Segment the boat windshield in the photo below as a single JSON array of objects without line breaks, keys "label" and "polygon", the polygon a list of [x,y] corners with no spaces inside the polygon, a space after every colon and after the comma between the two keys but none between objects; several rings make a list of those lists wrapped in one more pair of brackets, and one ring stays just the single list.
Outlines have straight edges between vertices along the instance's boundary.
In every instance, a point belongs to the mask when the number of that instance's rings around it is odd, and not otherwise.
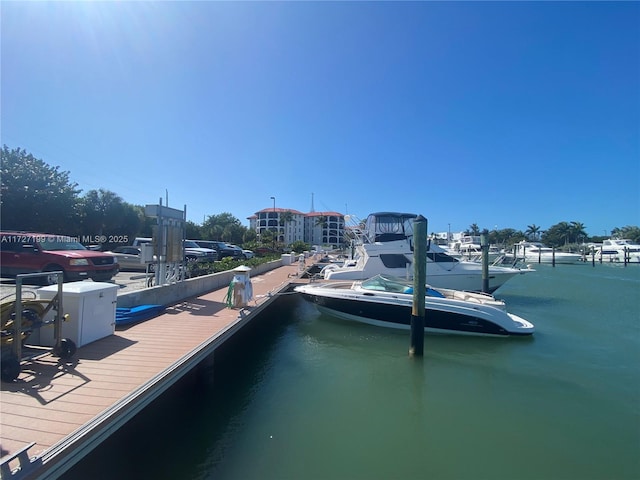
[{"label": "boat windshield", "polygon": [[403,293],[410,293],[409,288],[412,292],[412,283],[411,281],[389,276],[377,275],[367,280],[363,281],[361,285],[363,289],[390,292]]},{"label": "boat windshield", "polygon": [[[367,290],[381,291],[395,293],[413,294],[413,282],[402,278],[390,276],[377,275],[362,282],[361,287]],[[426,296],[444,298],[444,295],[440,292],[428,286],[426,286]]]}]

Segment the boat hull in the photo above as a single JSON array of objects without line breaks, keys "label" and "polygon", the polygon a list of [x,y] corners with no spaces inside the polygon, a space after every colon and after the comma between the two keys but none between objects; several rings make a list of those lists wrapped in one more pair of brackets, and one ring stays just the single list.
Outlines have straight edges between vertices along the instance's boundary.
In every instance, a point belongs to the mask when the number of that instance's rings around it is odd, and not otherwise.
[{"label": "boat hull", "polygon": [[[443,271],[427,265],[427,277],[430,285],[437,288],[442,288],[471,291],[482,291],[482,276],[481,271],[475,272],[470,272],[466,270]],[[398,272],[394,272],[384,268],[369,268],[365,270],[346,268],[335,268],[323,276],[326,280],[363,280],[378,274],[389,274],[402,277],[405,272],[403,268]],[[519,270],[508,268],[500,268],[492,267],[490,271],[488,279],[489,286],[488,293],[493,293],[510,279],[517,275],[527,272],[529,270]]]},{"label": "boat hull", "polygon": [[[475,311],[471,308],[450,307],[437,304],[437,300],[426,302],[425,323],[425,333],[507,337],[508,336],[530,336],[534,331],[533,326],[515,315],[504,312],[499,313],[506,316],[515,324],[520,323],[524,326],[520,329],[514,328],[508,330],[498,323],[485,319],[480,311]],[[358,297],[348,298],[314,294],[301,292],[304,299],[316,305],[319,311],[347,321],[351,321],[388,328],[403,329],[410,329],[411,323],[412,309],[411,305],[405,304],[370,302]]]},{"label": "boat hull", "polygon": [[555,260],[552,254],[543,254],[539,255],[535,253],[527,253],[524,260],[528,263],[557,264],[576,264],[581,260],[581,256],[579,254],[575,254],[555,253]]}]

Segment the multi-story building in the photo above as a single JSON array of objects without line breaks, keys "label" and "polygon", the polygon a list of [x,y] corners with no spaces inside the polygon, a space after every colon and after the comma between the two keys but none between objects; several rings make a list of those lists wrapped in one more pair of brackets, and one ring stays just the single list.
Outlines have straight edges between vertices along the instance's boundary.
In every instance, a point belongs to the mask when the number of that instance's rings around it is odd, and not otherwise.
[{"label": "multi-story building", "polygon": [[294,209],[276,208],[265,208],[248,217],[250,229],[254,230],[259,237],[266,230],[276,233],[276,241],[281,244],[288,245],[296,241],[301,241],[314,245],[328,246],[336,248],[344,244],[344,236],[345,220],[343,214],[336,212],[319,212],[303,213]]}]

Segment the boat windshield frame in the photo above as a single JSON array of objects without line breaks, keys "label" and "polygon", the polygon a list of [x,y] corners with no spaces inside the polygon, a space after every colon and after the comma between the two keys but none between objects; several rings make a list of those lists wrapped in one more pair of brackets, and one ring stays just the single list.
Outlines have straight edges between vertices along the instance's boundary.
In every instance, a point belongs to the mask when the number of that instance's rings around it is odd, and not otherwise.
[{"label": "boat windshield frame", "polygon": [[395,293],[412,293],[413,282],[399,277],[395,277],[387,275],[379,274],[361,282],[361,287],[366,290],[390,292]]}]

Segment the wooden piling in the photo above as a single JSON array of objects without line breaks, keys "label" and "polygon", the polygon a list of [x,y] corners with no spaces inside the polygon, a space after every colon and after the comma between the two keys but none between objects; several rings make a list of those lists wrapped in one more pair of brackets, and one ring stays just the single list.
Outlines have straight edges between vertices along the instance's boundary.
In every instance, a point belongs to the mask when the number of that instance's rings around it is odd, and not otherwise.
[{"label": "wooden piling", "polygon": [[416,356],[423,356],[424,348],[425,301],[426,289],[426,269],[427,247],[427,220],[422,215],[418,215],[414,221],[414,272],[413,302],[412,306],[411,327],[411,336],[409,354],[411,357]]},{"label": "wooden piling", "polygon": [[489,293],[489,280],[488,257],[488,253],[489,247],[487,239],[485,235],[480,235],[481,243],[482,269],[482,292]]}]

